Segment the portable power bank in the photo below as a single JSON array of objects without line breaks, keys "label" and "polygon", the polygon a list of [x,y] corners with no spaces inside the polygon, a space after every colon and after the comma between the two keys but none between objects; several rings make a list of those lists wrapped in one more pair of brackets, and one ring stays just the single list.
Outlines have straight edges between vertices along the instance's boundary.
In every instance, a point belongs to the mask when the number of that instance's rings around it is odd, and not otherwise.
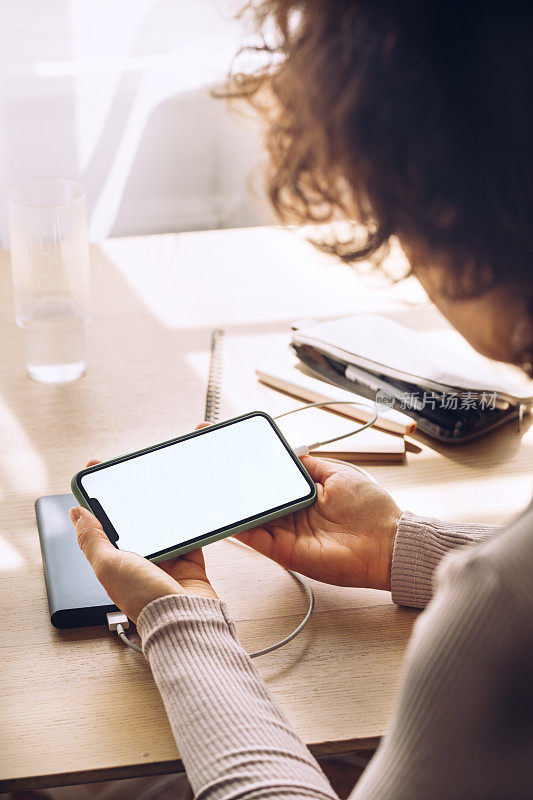
[{"label": "portable power bank", "polygon": [[69,517],[69,509],[78,503],[71,493],[40,497],[35,501],[35,507],[51,622],[57,628],[70,628],[106,624],[106,614],[117,609],[95,576],[89,563],[78,546],[74,529]]}]

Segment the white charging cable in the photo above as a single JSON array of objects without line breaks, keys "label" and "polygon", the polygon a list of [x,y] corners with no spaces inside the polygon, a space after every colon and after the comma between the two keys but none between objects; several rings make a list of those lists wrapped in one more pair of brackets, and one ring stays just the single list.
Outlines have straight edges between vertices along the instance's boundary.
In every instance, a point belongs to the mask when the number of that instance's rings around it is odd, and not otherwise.
[{"label": "white charging cable", "polygon": [[372,417],[365,423],[353,430],[320,442],[316,442],[308,445],[303,445],[293,448],[295,454],[299,457],[319,448],[320,447],[343,439],[352,436],[365,430],[374,425],[379,416],[377,404],[363,403],[359,401],[333,401],[310,403],[291,410],[278,415],[274,419],[276,420],[289,415],[295,413],[311,408],[329,407],[340,405],[351,405],[369,409],[373,412]]},{"label": "white charging cable", "polygon": [[129,647],[139,653],[143,652],[141,648],[130,640],[128,638],[125,633],[125,630],[129,628],[129,619],[124,613],[120,611],[110,612],[106,614],[108,627],[110,631],[116,631],[121,640]]},{"label": "white charging cable", "polygon": [[[280,648],[292,641],[305,627],[308,623],[314,610],[315,604],[315,600],[313,588],[302,576],[290,569],[284,568],[304,589],[308,598],[308,607],[306,613],[301,621],[293,631],[284,638],[273,644],[257,651],[251,653],[248,655],[252,658],[264,655]],[[228,540],[249,550],[254,550],[244,543],[230,536]]]},{"label": "white charging cable", "polygon": [[[252,659],[274,651],[286,645],[302,632],[308,623],[314,610],[315,604],[315,599],[312,587],[302,576],[290,569],[285,570],[304,588],[309,601],[307,611],[298,626],[288,635],[274,644],[249,654]],[[356,434],[374,425],[378,417],[378,411],[377,404],[373,404],[373,417],[368,421],[354,430],[326,440],[294,448],[294,452],[298,457],[305,455],[321,446],[335,442]],[[138,653],[143,653],[142,649],[128,638],[125,632],[129,627],[129,619],[121,611],[107,613],[107,619],[109,630],[116,631],[122,642]],[[276,419],[313,407],[330,407],[336,405],[353,405],[372,409],[372,405],[356,401],[327,401],[307,404],[274,417]],[[372,476],[362,468],[340,459],[328,457],[323,459],[355,469],[370,480],[376,482]],[[228,536],[228,540],[247,549],[251,549],[245,543]]]}]

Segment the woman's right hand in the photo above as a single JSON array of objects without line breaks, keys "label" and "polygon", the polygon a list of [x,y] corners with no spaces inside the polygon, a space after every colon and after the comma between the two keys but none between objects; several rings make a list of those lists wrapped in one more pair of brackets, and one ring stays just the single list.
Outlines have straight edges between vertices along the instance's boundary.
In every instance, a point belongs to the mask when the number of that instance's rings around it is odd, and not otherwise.
[{"label": "woman's right hand", "polygon": [[317,501],[312,506],[241,534],[236,537],[257,551],[274,560],[282,566],[323,582],[345,586],[374,588],[390,590],[390,579],[392,556],[397,524],[402,512],[385,490],[364,475],[351,468],[305,455],[301,460],[317,486]]}]

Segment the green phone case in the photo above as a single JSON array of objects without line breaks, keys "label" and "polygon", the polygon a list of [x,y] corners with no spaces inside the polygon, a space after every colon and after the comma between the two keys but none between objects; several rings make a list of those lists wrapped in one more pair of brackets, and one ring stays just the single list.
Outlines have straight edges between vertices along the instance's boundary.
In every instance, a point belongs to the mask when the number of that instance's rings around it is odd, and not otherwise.
[{"label": "green phone case", "polygon": [[85,468],[74,475],[71,482],[71,488],[74,495],[81,505],[93,513],[95,512],[79,483],[80,478],[89,473],[103,468],[200,435],[208,435],[210,431],[255,416],[262,416],[267,419],[306,479],[310,488],[310,495],[302,500],[289,506],[253,519],[231,528],[227,528],[212,535],[198,538],[158,555],[145,556],[154,563],[159,563],[199,548],[216,541],[261,525],[312,505],[315,501],[317,495],[316,486],[298,458],[294,453],[273,419],[263,411],[254,411],[176,438],[102,463],[93,467]]}]

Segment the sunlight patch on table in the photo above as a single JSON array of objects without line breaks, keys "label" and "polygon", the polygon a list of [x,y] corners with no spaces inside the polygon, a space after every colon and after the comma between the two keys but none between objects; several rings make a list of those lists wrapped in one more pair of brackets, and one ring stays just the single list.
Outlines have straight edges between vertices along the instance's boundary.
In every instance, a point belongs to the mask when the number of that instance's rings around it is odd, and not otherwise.
[{"label": "sunlight patch on table", "polygon": [[430,482],[426,485],[419,482],[411,486],[407,484],[394,489],[394,499],[401,508],[409,510],[416,514],[430,516],[453,522],[478,522],[494,524],[506,524],[525,510],[531,501],[533,483],[530,475],[507,475],[496,474],[492,477],[483,476],[446,480],[442,480],[438,483]]},{"label": "sunlight patch on table", "polygon": [[36,493],[39,491],[39,487],[46,487],[47,471],[43,460],[34,447],[30,439],[12,409],[0,397],[0,417],[2,421],[2,447],[0,451],[0,498],[4,499],[7,491],[24,493],[27,489],[27,475],[31,474]]},{"label": "sunlight patch on table", "polygon": [[100,247],[152,314],[167,327],[177,328],[200,327],[223,327],[280,322],[288,323],[297,319],[317,317],[321,318],[380,310],[389,297],[391,303],[398,305],[403,290],[397,287],[377,291],[359,278],[357,272],[336,260],[319,252],[308,242],[288,231],[266,227],[234,230],[196,232],[154,237],[131,237],[103,242]]},{"label": "sunlight patch on table", "polygon": [[4,573],[9,572],[14,572],[20,570],[25,565],[25,560],[16,548],[4,537],[0,535],[0,572]]}]

